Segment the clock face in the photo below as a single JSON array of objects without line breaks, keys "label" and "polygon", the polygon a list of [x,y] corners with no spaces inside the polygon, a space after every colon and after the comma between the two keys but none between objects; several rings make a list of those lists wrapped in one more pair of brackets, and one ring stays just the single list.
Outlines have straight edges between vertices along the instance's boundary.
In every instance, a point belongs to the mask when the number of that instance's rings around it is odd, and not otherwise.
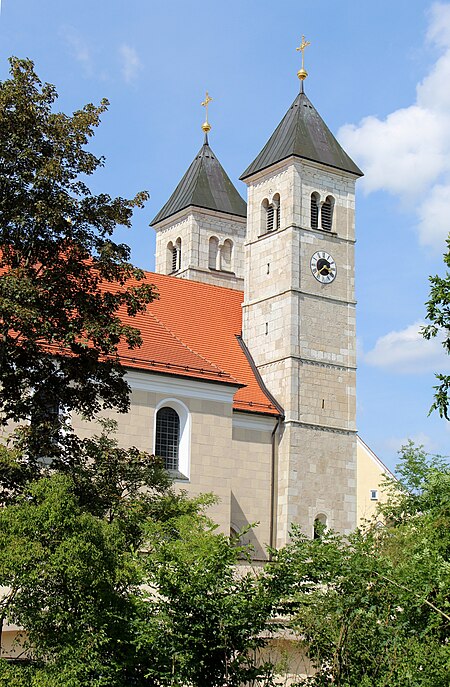
[{"label": "clock face", "polygon": [[336,263],[335,262],[331,255],[324,251],[317,251],[312,255],[310,262],[311,271],[316,280],[324,284],[329,284],[335,279],[337,271]]}]

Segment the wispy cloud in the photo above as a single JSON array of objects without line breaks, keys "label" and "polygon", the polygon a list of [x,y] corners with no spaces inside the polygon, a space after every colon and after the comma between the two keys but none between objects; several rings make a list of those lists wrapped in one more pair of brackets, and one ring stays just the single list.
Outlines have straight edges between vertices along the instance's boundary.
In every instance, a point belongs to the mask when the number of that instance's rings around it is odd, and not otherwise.
[{"label": "wispy cloud", "polygon": [[399,452],[402,446],[407,446],[410,440],[417,446],[423,446],[426,452],[433,453],[439,449],[439,446],[430,436],[423,432],[419,432],[408,437],[391,437],[385,440],[384,445],[387,450],[393,452]]},{"label": "wispy cloud", "polygon": [[407,374],[428,373],[435,370],[446,371],[450,369],[450,359],[445,353],[442,346],[442,336],[429,340],[424,339],[420,332],[423,322],[416,322],[402,330],[390,332],[380,337],[373,348],[363,356],[367,364],[386,370],[392,373]]},{"label": "wispy cloud", "polygon": [[421,244],[442,251],[450,227],[445,220],[450,214],[450,90],[447,86],[450,81],[450,4],[436,3],[431,8],[427,40],[441,51],[441,55],[425,78],[416,86],[416,100],[408,107],[396,110],[383,119],[373,116],[366,117],[358,125],[348,124],[341,128],[338,135],[344,146],[356,159],[365,171],[362,186],[366,193],[383,190],[397,196],[416,212],[418,237]]},{"label": "wispy cloud", "polygon": [[119,48],[119,53],[121,61],[121,73],[125,82],[129,84],[136,80],[142,68],[142,64],[135,48],[126,44],[122,44]]},{"label": "wispy cloud", "polygon": [[86,76],[92,76],[94,72],[92,54],[88,44],[78,31],[72,27],[65,26],[61,29],[60,33],[68,48],[72,55],[82,66]]}]

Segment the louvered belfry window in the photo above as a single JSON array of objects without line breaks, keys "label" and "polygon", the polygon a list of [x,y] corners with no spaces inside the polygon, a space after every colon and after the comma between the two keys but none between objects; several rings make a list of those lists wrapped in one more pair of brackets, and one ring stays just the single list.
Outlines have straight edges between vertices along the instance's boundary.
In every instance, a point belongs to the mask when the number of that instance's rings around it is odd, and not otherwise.
[{"label": "louvered belfry window", "polygon": [[163,407],[157,412],[156,423],[155,454],[164,459],[165,468],[168,470],[178,470],[179,447],[180,435],[180,420],[176,411],[170,407]]},{"label": "louvered belfry window", "polygon": [[316,229],[318,228],[318,224],[319,208],[317,196],[313,193],[311,196],[311,227],[312,229]]},{"label": "louvered belfry window", "polygon": [[321,213],[321,225],[324,230],[330,231],[332,227],[332,204],[330,198],[327,198],[322,206]]},{"label": "louvered belfry window", "polygon": [[266,229],[267,227],[267,232],[269,232],[273,231],[274,227],[274,209],[273,205],[269,205],[267,209],[267,222]]},{"label": "louvered belfry window", "polygon": [[177,270],[178,266],[178,250],[176,246],[172,248],[172,272],[174,272]]}]

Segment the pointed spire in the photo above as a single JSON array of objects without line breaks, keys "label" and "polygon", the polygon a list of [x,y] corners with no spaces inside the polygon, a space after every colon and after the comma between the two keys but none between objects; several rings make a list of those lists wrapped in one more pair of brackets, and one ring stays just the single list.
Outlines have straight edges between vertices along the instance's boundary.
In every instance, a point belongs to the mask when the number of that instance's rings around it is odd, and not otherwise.
[{"label": "pointed spire", "polygon": [[208,143],[207,132],[205,132],[205,142],[171,196],[167,202],[151,222],[152,226],[157,224],[178,212],[189,207],[203,208],[241,217],[246,217],[247,211],[246,203],[240,195],[213,152]]},{"label": "pointed spire", "polygon": [[239,178],[243,180],[264,169],[292,156],[312,161],[359,176],[364,175],[343,149],[307,97],[304,92],[300,92],[269,140],[255,159]]}]

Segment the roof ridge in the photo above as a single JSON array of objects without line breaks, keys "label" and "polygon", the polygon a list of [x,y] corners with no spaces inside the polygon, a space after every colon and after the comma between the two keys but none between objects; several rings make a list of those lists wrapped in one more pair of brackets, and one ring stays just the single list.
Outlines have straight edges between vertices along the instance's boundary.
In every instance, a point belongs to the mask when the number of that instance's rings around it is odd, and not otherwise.
[{"label": "roof ridge", "polygon": [[226,375],[231,379],[240,385],[240,382],[236,379],[227,373],[221,368],[217,365],[190,347],[182,340],[163,322],[153,313],[149,312],[149,313],[160,326],[164,329],[179,343],[193,354],[210,365],[210,366],[216,370],[220,373]]}]

